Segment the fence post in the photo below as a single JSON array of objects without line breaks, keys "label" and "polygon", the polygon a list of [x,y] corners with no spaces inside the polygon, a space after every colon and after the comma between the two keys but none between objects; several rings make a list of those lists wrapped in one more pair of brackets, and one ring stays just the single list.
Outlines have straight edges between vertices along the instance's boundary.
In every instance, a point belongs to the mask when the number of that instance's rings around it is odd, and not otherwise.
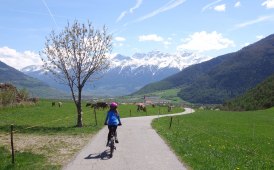
[{"label": "fence post", "polygon": [[171,128],[172,124],[172,115],[170,118],[170,122],[169,129]]},{"label": "fence post", "polygon": [[95,120],[95,124],[97,127],[97,118],[96,113],[96,109],[94,107]]},{"label": "fence post", "polygon": [[254,129],[254,122],[253,125],[253,141],[254,139],[254,134],[255,136]]},{"label": "fence post", "polygon": [[130,110],[130,116],[131,118],[131,114],[132,112],[130,108]]},{"label": "fence post", "polygon": [[11,124],[11,132],[10,130],[11,138],[11,148],[12,160],[12,164],[16,163],[15,162],[14,148],[13,139],[13,124]]}]

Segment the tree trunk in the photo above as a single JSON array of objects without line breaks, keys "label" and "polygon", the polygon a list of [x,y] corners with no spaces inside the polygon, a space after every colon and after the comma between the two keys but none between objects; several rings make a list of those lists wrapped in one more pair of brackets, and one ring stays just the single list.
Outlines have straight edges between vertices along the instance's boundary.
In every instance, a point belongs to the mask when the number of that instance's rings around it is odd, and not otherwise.
[{"label": "tree trunk", "polygon": [[79,127],[83,127],[82,116],[81,107],[79,110],[77,105],[77,125],[75,126]]},{"label": "tree trunk", "polygon": [[78,90],[78,96],[77,107],[76,105],[77,109],[77,116],[78,114],[77,119],[77,127],[83,127],[82,115],[81,100],[81,93],[82,89],[80,87]]}]

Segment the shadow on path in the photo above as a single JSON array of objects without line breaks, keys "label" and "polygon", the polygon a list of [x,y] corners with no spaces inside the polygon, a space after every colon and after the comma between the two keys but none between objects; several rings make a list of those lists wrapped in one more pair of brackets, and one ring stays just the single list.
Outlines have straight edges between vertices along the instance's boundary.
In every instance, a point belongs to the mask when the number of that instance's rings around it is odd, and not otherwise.
[{"label": "shadow on path", "polygon": [[91,154],[84,158],[87,159],[96,159],[107,160],[111,158],[109,152],[109,150],[106,150],[101,153],[99,153]]}]

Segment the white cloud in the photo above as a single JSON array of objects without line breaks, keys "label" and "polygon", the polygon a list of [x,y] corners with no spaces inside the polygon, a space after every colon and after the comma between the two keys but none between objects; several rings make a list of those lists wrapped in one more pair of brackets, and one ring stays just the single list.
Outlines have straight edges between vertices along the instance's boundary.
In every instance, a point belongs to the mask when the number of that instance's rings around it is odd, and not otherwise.
[{"label": "white cloud", "polygon": [[261,35],[257,35],[256,38],[259,40],[264,38],[266,36]]},{"label": "white cloud", "polygon": [[197,32],[191,35],[186,39],[185,39],[183,44],[179,45],[177,48],[177,50],[181,51],[182,50],[187,50],[199,52],[202,52],[214,50],[219,50],[233,46],[235,46],[234,42],[233,41],[223,37],[221,33],[218,33],[215,31],[208,33],[204,31],[200,32]]},{"label": "white cloud", "polygon": [[113,38],[117,41],[121,41],[119,42],[123,41],[127,40],[123,37],[117,37]]},{"label": "white cloud", "polygon": [[238,8],[239,7],[241,6],[241,2],[239,1],[235,3],[234,7]]},{"label": "white cloud", "polygon": [[274,8],[274,0],[267,0],[265,1],[260,5],[264,6],[269,9],[270,8]]},{"label": "white cloud", "polygon": [[214,5],[222,1],[223,0],[217,0],[211,3],[206,5],[202,8],[202,12],[203,12],[208,9],[211,9],[213,5]]},{"label": "white cloud", "polygon": [[141,6],[143,0],[137,0],[137,1],[134,7],[130,8],[129,12],[130,11],[131,13],[135,12],[133,11],[137,9]]},{"label": "white cloud", "polygon": [[41,65],[42,63],[41,59],[39,55],[40,54],[35,53],[31,51],[17,52],[16,50],[6,47],[1,47],[0,50],[0,61],[1,61],[9,65],[10,66],[15,68],[18,69],[18,70],[30,65]]},{"label": "white cloud", "polygon": [[124,17],[127,13],[127,11],[123,11],[116,20],[116,22],[118,22],[123,19],[121,18],[125,18]]},{"label": "white cloud", "polygon": [[151,41],[158,42],[162,43],[164,48],[169,48],[169,47],[172,43],[171,44],[172,39],[171,38],[167,38],[166,40],[162,37],[158,35],[154,34],[150,34],[148,35],[143,35],[139,36],[139,40],[140,42],[145,41]]},{"label": "white cloud", "polygon": [[155,34],[151,34],[147,35],[143,35],[139,36],[139,41],[152,41],[161,42],[165,40],[162,38],[162,37]]},{"label": "white cloud", "polygon": [[112,44],[116,47],[121,47],[125,45],[122,43],[114,43]]},{"label": "white cloud", "polygon": [[219,12],[222,12],[226,10],[226,5],[224,4],[216,6],[215,5],[214,10],[215,10]]},{"label": "white cloud", "polygon": [[171,42],[167,41],[163,41],[163,44],[167,46],[171,44]]},{"label": "white cloud", "polygon": [[[137,0],[136,4],[134,5],[135,6],[129,9],[129,12],[132,13],[141,6],[141,5],[143,1],[144,0]],[[116,22],[118,22],[124,18],[128,12],[127,10],[125,11],[123,11],[116,20]]]},{"label": "white cloud", "polygon": [[274,16],[262,16],[256,19],[244,22],[236,25],[235,27],[238,28],[242,28],[252,25],[262,22],[270,20],[273,20],[274,18]]},{"label": "white cloud", "polygon": [[140,22],[147,19],[155,16],[161,13],[172,9],[180,5],[186,1],[187,0],[172,0],[168,2],[168,3],[154,11],[136,20],[136,22]]},{"label": "white cloud", "polygon": [[251,44],[247,42],[242,46],[245,47],[250,45]]}]

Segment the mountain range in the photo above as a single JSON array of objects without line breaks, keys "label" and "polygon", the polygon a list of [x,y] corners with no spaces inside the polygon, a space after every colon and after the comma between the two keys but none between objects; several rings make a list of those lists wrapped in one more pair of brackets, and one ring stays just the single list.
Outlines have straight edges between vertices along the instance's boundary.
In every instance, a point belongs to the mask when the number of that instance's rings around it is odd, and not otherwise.
[{"label": "mountain range", "polygon": [[[136,91],[143,87],[145,85],[162,79],[179,72],[181,70],[193,64],[199,63],[209,59],[209,57],[204,57],[194,53],[184,52],[179,53],[175,54],[170,54],[164,53],[157,51],[153,51],[148,53],[137,53],[130,57],[119,54],[113,55],[111,58],[111,64],[109,69],[102,75],[100,79],[92,82],[88,82],[85,86],[84,91],[84,95],[107,96],[116,96],[127,95]],[[30,76],[38,79],[42,81],[55,88],[65,90],[63,91],[69,92],[68,87],[60,84],[54,80],[54,77],[50,74],[45,74],[47,73],[41,66],[34,65],[23,68],[21,71]]]},{"label": "mountain range", "polygon": [[160,81],[147,85],[135,93],[133,94],[144,94],[166,89],[179,88],[181,89],[178,96],[184,100],[193,103],[198,103],[217,104],[241,95],[251,88],[255,87],[258,84],[274,73],[274,34],[273,34],[255,43],[245,47],[237,52],[226,54],[198,64],[195,64],[179,72]]},{"label": "mountain range", "polygon": [[[248,90],[254,87],[261,82],[274,73],[274,34],[267,37],[236,52],[222,55],[212,59],[193,53],[186,52],[173,54],[162,53],[158,51],[154,51],[149,53],[137,53],[130,57],[118,54],[111,57],[111,63],[110,67],[102,76],[99,80],[86,84],[84,91],[84,95],[101,96],[113,96],[126,95],[131,93],[136,94],[147,94],[152,92],[170,89],[180,89],[178,96],[184,100],[193,103],[214,104],[218,104],[244,94]],[[41,92],[47,95],[49,90],[55,88],[68,93],[69,91],[67,86],[61,85],[54,80],[52,75],[48,74],[41,66],[30,66],[21,70],[24,74],[10,67],[3,63],[0,64],[0,82],[11,82],[20,87],[24,87],[33,91],[37,88],[35,94]]]}]

